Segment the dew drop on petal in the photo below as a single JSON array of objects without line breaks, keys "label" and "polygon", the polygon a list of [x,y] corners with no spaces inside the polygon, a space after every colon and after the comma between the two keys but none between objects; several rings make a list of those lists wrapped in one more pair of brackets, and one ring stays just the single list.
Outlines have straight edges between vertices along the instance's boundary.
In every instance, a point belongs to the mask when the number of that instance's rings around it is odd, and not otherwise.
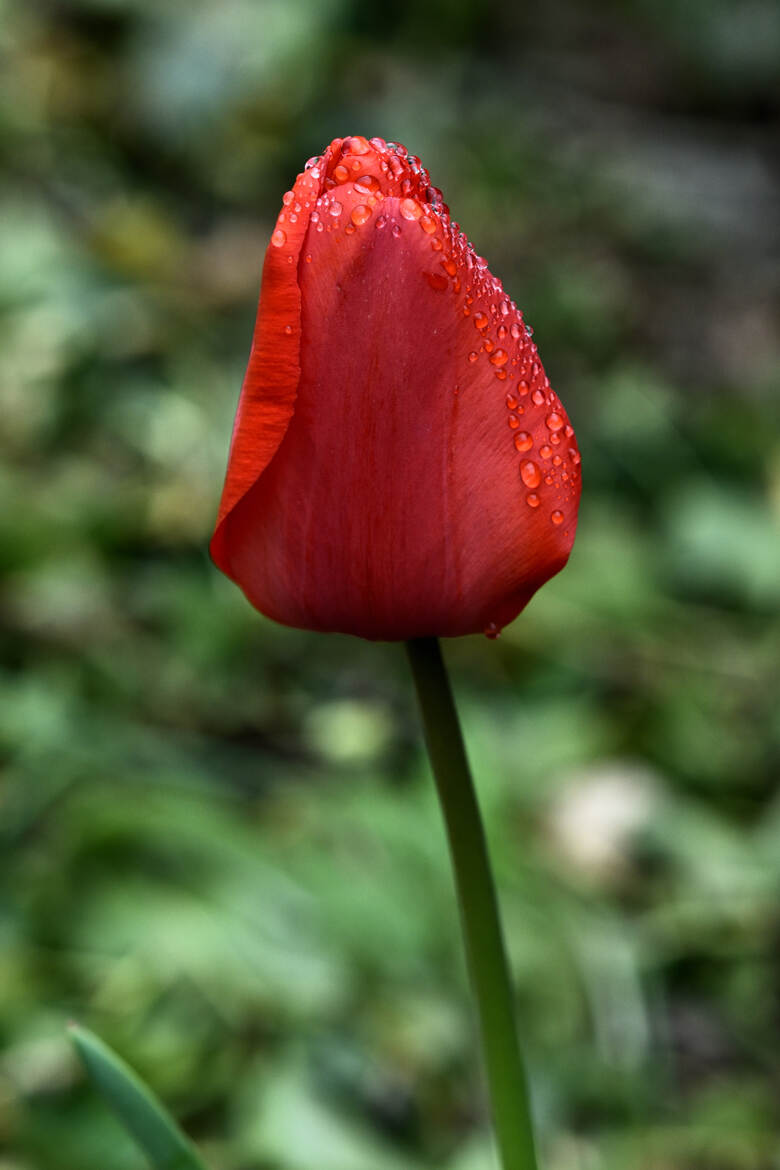
[{"label": "dew drop on petal", "polygon": [[362,226],[371,216],[371,211],[365,204],[359,204],[352,208],[350,219],[357,226]]},{"label": "dew drop on petal", "polygon": [[277,228],[273,233],[271,237],[271,244],[276,247],[281,247],[286,243],[287,239],[286,233],[281,229]]},{"label": "dew drop on petal", "polygon": [[552,431],[558,431],[564,427],[565,423],[563,417],[557,411],[553,411],[546,417],[546,426]]},{"label": "dew drop on petal", "polygon": [[479,311],[474,317],[474,325],[477,330],[482,331],[486,329],[489,323],[487,315]]},{"label": "dew drop on petal", "polygon": [[365,174],[356,179],[354,185],[357,192],[361,194],[374,194],[379,190],[380,186],[379,182],[374,176]]},{"label": "dew drop on petal", "polygon": [[448,287],[448,280],[446,276],[438,273],[427,273],[426,277],[429,284],[435,291],[445,291]]},{"label": "dew drop on petal", "polygon": [[526,497],[526,502],[530,508],[536,508],[540,505],[540,500],[539,496],[535,493],[529,493]]},{"label": "dew drop on petal", "polygon": [[400,237],[402,229],[398,223],[394,223],[392,230],[392,235],[396,238]]},{"label": "dew drop on petal", "polygon": [[408,220],[419,220],[422,214],[422,208],[416,201],[410,198],[403,198],[399,205],[399,210],[402,216]]},{"label": "dew drop on petal", "polygon": [[426,215],[422,215],[419,220],[419,225],[427,234],[431,235],[436,231],[437,223],[433,217]]},{"label": "dew drop on petal", "polygon": [[553,452],[552,448],[549,444],[545,443],[540,448],[540,456],[545,459],[548,459],[552,456]]},{"label": "dew drop on petal", "polygon": [[537,405],[541,405],[545,403],[545,395],[539,388],[533,392],[532,397],[533,402]]},{"label": "dew drop on petal", "polygon": [[387,222],[387,217],[383,214],[379,214],[375,222],[375,228],[381,230],[386,226]]},{"label": "dew drop on petal", "polygon": [[552,511],[551,518],[552,522],[556,525],[560,525],[563,521],[564,517],[563,513],[559,510]]},{"label": "dew drop on petal", "polygon": [[333,177],[337,183],[342,184],[348,180],[349,176],[348,169],[342,164],[338,164],[333,171]]},{"label": "dew drop on petal", "polygon": [[285,326],[284,331],[286,335],[291,335],[292,333],[292,326],[288,324],[288,325]]},{"label": "dew drop on petal", "polygon": [[534,462],[529,460],[522,463],[520,469],[521,477],[526,486],[533,488],[537,487],[542,479],[538,467]]},{"label": "dew drop on petal", "polygon": [[504,366],[508,360],[508,355],[506,351],[500,348],[498,348],[491,354],[489,359],[491,363],[496,366]]},{"label": "dew drop on petal", "polygon": [[475,351],[471,351],[468,355],[468,361],[471,363],[477,362],[479,354]]},{"label": "dew drop on petal", "polygon": [[530,450],[533,445],[533,440],[530,434],[524,431],[519,431],[515,436],[514,441],[514,445],[519,452],[524,452]]},{"label": "dew drop on petal", "polygon": [[529,386],[527,381],[521,380],[518,384],[518,389],[521,396],[527,395],[529,391]]},{"label": "dew drop on petal", "polygon": [[492,640],[494,640],[498,638],[501,632],[499,626],[494,622],[489,622],[485,628],[484,632],[486,637]]},{"label": "dew drop on petal", "polygon": [[520,424],[518,417],[513,413],[508,416],[508,424],[511,429],[517,429]]},{"label": "dew drop on petal", "polygon": [[514,394],[510,393],[506,397],[506,403],[507,407],[511,410],[515,410],[518,405],[518,399]]},{"label": "dew drop on petal", "polygon": [[330,204],[329,209],[330,216],[337,217],[341,214],[343,209],[342,205],[339,201],[335,200]]}]

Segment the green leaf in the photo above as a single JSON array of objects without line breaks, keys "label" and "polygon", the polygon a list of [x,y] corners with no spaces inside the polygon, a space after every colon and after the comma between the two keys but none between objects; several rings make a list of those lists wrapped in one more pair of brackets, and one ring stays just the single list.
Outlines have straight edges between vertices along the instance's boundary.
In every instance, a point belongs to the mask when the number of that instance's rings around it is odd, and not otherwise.
[{"label": "green leaf", "polygon": [[206,1170],[195,1148],[163,1106],[129,1066],[114,1053],[93,1032],[72,1023],[67,1029],[88,1074],[119,1117],[126,1129],[146,1155],[154,1170]]}]

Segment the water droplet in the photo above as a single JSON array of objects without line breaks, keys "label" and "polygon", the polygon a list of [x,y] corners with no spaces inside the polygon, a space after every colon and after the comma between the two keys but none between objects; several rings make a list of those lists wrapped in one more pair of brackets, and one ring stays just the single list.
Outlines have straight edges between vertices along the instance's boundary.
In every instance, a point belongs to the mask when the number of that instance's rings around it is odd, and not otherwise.
[{"label": "water droplet", "polygon": [[545,403],[545,395],[539,388],[533,392],[532,397],[533,402],[537,405],[541,405]]},{"label": "water droplet", "polygon": [[483,331],[487,328],[489,321],[485,313],[480,312],[474,315],[474,323],[476,330]]},{"label": "water droplet", "polygon": [[528,382],[524,380],[520,380],[518,384],[518,389],[521,396],[527,395],[529,391],[529,387]]},{"label": "water droplet", "polygon": [[292,191],[288,191],[283,194],[282,201],[285,206],[289,205],[292,201],[294,197],[294,193]]},{"label": "water droplet", "polygon": [[492,640],[494,640],[498,638],[501,632],[499,626],[494,622],[489,622],[485,628],[484,632],[486,637]]},{"label": "water droplet", "polygon": [[567,438],[571,438],[574,434],[574,430],[571,424],[566,424],[564,433]]},{"label": "water droplet", "polygon": [[433,217],[423,214],[419,220],[419,224],[423,231],[430,235],[436,231],[437,223]]},{"label": "water droplet", "polygon": [[345,149],[353,154],[362,155],[369,153],[371,148],[367,140],[361,136],[353,136],[345,140]]},{"label": "water droplet", "polygon": [[331,216],[336,217],[340,216],[343,209],[342,205],[338,200],[333,200],[328,209]]},{"label": "water droplet", "polygon": [[312,261],[312,255],[313,254],[309,253],[305,255],[305,262],[307,263],[311,263]]},{"label": "water droplet", "polygon": [[400,237],[402,229],[398,223],[394,223],[392,229],[392,235],[396,238]]},{"label": "water droplet", "polygon": [[379,191],[380,187],[379,181],[373,176],[364,174],[355,180],[354,186],[356,191],[360,194],[375,194]]},{"label": "water droplet", "polygon": [[287,239],[286,233],[281,229],[277,228],[273,233],[271,237],[271,244],[276,247],[281,247],[286,243]]},{"label": "water droplet", "polygon": [[540,448],[540,456],[545,459],[548,459],[552,456],[553,452],[552,448],[549,444],[545,443]]},{"label": "water droplet", "polygon": [[518,323],[514,322],[510,327],[510,331],[512,338],[516,340],[520,338],[521,332],[520,327]]},{"label": "water droplet", "polygon": [[468,355],[468,360],[471,364],[478,360],[478,353],[475,351],[471,351]]},{"label": "water droplet", "polygon": [[520,431],[515,435],[514,444],[518,452],[524,452],[530,450],[533,446],[533,440],[530,434],[524,431]]},{"label": "water droplet", "polygon": [[581,457],[579,451],[574,448],[569,448],[569,454],[572,461],[574,465],[579,465],[581,461]]},{"label": "water droplet", "polygon": [[399,210],[402,216],[408,220],[419,220],[422,214],[422,209],[416,201],[410,198],[403,198],[399,205]]},{"label": "water droplet", "polygon": [[496,366],[504,366],[508,360],[508,355],[506,351],[500,348],[498,348],[491,354],[489,359],[491,363]]},{"label": "water droplet", "polygon": [[387,222],[387,217],[383,214],[379,214],[375,222],[375,228],[381,230],[386,226]]},{"label": "water droplet", "polygon": [[448,280],[446,276],[438,273],[430,273],[426,274],[428,282],[435,291],[445,291],[448,287]]},{"label": "water droplet", "polygon": [[521,478],[527,487],[534,488],[538,486],[541,480],[541,476],[537,465],[532,461],[529,460],[522,463],[520,469]]},{"label": "water droplet", "polygon": [[285,326],[284,331],[286,335],[291,335],[292,333],[292,326],[288,324],[288,325]]},{"label": "water droplet", "polygon": [[495,343],[490,338],[486,338],[483,344],[483,348],[486,353],[491,354],[495,348]]},{"label": "water droplet", "polygon": [[345,234],[354,234],[356,229],[354,223],[348,222],[345,228]]},{"label": "water droplet", "polygon": [[495,372],[495,376],[498,380],[502,381],[506,380],[507,376],[507,371],[504,369],[497,369]]},{"label": "water droplet", "polygon": [[359,204],[352,208],[350,219],[357,226],[362,226],[371,216],[371,211],[365,204]]},{"label": "water droplet", "polygon": [[437,237],[432,240],[431,245],[432,249],[437,252],[442,250],[443,246],[441,240]]},{"label": "water droplet", "polygon": [[512,412],[508,417],[508,424],[511,429],[517,429],[520,424],[518,417]]},{"label": "water droplet", "polygon": [[506,401],[507,407],[511,410],[515,410],[518,405],[518,399],[514,394],[510,393],[506,397]]},{"label": "water droplet", "polygon": [[540,505],[540,500],[539,496],[535,493],[531,493],[526,496],[526,503],[532,508],[536,508]]},{"label": "water droplet", "polygon": [[556,525],[560,525],[563,521],[564,517],[563,513],[559,510],[552,511],[551,518],[552,522]]},{"label": "water droplet", "polygon": [[555,432],[561,430],[565,424],[564,418],[556,411],[552,411],[546,418],[546,425],[548,429]]},{"label": "water droplet", "polygon": [[457,267],[455,263],[450,259],[446,259],[442,261],[442,265],[449,276],[454,277],[457,272]]},{"label": "water droplet", "polygon": [[333,171],[333,178],[339,185],[347,182],[349,175],[348,169],[342,164],[338,164]]},{"label": "water droplet", "polygon": [[557,454],[553,458],[553,466],[557,467],[561,465],[562,461],[562,457]]},{"label": "water droplet", "polygon": [[507,330],[505,326],[501,325],[498,329],[497,333],[499,340],[504,340],[507,335]]}]

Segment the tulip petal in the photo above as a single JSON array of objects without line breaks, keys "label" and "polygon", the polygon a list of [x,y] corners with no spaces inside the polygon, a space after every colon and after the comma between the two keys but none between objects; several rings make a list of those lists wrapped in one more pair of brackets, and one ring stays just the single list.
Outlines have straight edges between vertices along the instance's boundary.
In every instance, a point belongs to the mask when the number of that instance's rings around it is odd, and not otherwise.
[{"label": "tulip petal", "polygon": [[270,460],[223,515],[222,568],[239,583],[256,608],[286,624],[384,639],[497,631],[523,608],[536,589],[564,565],[573,542],[580,485],[578,452],[566,413],[549,385],[520,313],[461,235],[417,160],[376,140],[348,139],[325,154],[323,183],[297,264],[300,305],[299,375],[293,412]]},{"label": "tulip petal", "polygon": [[[300,289],[298,283],[298,260],[308,226],[308,214],[303,212],[312,206],[319,190],[318,177],[307,171],[299,176],[286,208],[281,212],[265,256],[259,302],[249,361],[242,388],[233,430],[227,475],[210,550],[215,561],[222,568],[226,558],[223,521],[262,473],[277,451],[292,416],[300,373]],[[285,210],[289,206],[300,206],[301,214]]]}]

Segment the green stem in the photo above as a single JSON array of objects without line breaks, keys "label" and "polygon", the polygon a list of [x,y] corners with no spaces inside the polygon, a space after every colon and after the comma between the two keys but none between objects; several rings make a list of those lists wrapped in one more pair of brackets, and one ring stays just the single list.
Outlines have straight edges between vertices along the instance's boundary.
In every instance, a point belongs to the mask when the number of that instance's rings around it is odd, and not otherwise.
[{"label": "green stem", "polygon": [[537,1170],[537,1165],[526,1078],[520,1053],[511,983],[485,837],[452,693],[437,638],[416,639],[406,643],[421,711],[429,755],[446,824],[455,877],[468,962],[477,1007],[497,1140],[504,1170]]}]

